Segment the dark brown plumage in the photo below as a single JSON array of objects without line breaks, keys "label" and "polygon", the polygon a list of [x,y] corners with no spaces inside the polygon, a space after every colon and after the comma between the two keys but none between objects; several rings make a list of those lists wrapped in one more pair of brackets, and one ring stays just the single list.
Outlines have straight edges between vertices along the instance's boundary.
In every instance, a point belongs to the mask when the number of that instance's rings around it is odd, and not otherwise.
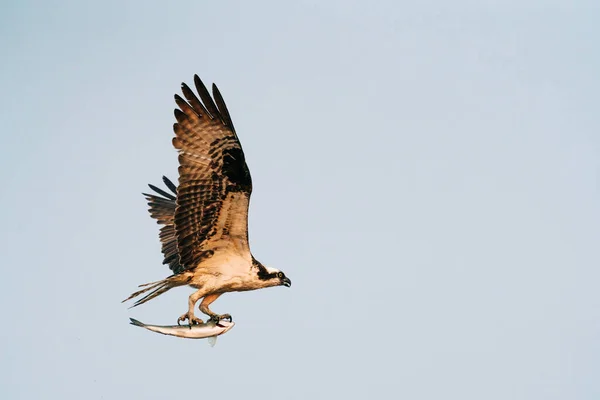
[{"label": "dark brown plumage", "polygon": [[[174,111],[177,121],[174,125],[175,138],[173,140],[174,147],[179,150],[179,180],[174,221],[181,267],[185,270],[194,267],[202,259],[210,248],[205,244],[212,236],[219,233],[215,224],[221,212],[228,192],[239,192],[245,203],[246,213],[252,188],[250,174],[238,139],[225,104],[218,89],[213,84],[213,94],[219,106],[215,104],[200,78],[196,75],[193,80],[203,103],[195,95],[187,85],[182,84],[182,90],[188,102],[175,94],[175,100],[180,109]],[[247,219],[240,215],[235,221],[231,220],[228,225],[236,226],[227,230],[242,237],[237,238],[247,242]]]}]

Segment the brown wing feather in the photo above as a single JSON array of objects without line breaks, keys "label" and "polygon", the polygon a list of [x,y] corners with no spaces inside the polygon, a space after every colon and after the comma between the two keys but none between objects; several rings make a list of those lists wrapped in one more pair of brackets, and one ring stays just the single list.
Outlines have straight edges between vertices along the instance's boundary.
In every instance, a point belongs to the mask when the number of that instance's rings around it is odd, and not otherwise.
[{"label": "brown wing feather", "polygon": [[179,261],[174,224],[174,217],[176,205],[175,201],[177,192],[175,185],[167,178],[163,176],[163,180],[167,187],[171,190],[173,195],[153,185],[148,185],[151,189],[161,195],[143,193],[148,201],[149,211],[152,218],[156,219],[159,224],[163,225],[160,230],[159,238],[162,244],[162,252],[164,256],[163,264],[168,264],[170,269],[176,274],[183,271]]},{"label": "brown wing feather", "polygon": [[251,178],[240,143],[233,129],[233,125],[221,95],[214,85],[213,90],[217,105],[213,100],[197,74],[193,79],[202,103],[187,85],[182,84],[182,90],[187,101],[176,94],[175,100],[179,108],[174,111],[177,122],[174,126],[175,137],[172,144],[179,152],[179,184],[177,191],[174,225],[179,261],[183,270],[194,268],[204,257],[211,255],[214,250],[212,243],[227,236],[247,248],[247,219],[248,203],[252,188]]}]

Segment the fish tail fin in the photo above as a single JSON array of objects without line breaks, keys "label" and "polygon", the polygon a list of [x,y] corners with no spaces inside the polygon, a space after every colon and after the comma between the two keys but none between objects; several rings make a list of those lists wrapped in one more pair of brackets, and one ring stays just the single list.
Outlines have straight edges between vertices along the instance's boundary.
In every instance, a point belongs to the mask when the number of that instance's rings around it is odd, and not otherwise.
[{"label": "fish tail fin", "polygon": [[150,292],[143,297],[135,302],[130,308],[132,308],[142,304],[162,294],[175,287],[185,285],[188,281],[187,277],[180,274],[178,275],[173,275],[163,280],[141,285],[139,286],[144,288],[138,291],[137,291],[121,302],[125,302],[147,292]]},{"label": "fish tail fin", "polygon": [[130,324],[135,326],[144,327],[145,325],[145,324],[135,319],[131,318],[130,319]]}]

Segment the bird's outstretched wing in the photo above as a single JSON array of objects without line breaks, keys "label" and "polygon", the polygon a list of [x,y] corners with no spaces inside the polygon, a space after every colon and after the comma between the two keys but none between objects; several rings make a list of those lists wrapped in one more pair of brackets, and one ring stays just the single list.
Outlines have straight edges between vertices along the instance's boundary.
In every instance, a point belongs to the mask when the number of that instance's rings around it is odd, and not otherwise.
[{"label": "bird's outstretched wing", "polygon": [[221,247],[233,246],[239,251],[248,253],[247,214],[252,185],[250,173],[245,161],[244,154],[236,134],[227,108],[217,87],[213,84],[213,99],[199,77],[195,74],[194,83],[200,99],[194,93],[186,84],[182,84],[182,91],[185,99],[175,94],[175,100],[180,109],[175,109],[175,116],[178,122],[174,124],[173,146],[179,151],[179,185],[176,191],[175,207],[173,224],[177,245],[178,261],[180,265],[177,272],[194,268],[203,258],[211,256],[215,250]]},{"label": "bird's outstretched wing", "polygon": [[177,191],[176,187],[167,177],[163,176],[163,181],[167,187],[172,193],[169,193],[151,184],[148,185],[156,194],[142,193],[148,201],[149,211],[152,218],[156,219],[158,223],[162,225],[159,236],[162,246],[162,252],[164,256],[163,264],[168,264],[170,269],[176,274],[184,270],[179,261],[179,255],[177,247],[177,241],[175,233],[174,220],[176,205],[176,197]]}]

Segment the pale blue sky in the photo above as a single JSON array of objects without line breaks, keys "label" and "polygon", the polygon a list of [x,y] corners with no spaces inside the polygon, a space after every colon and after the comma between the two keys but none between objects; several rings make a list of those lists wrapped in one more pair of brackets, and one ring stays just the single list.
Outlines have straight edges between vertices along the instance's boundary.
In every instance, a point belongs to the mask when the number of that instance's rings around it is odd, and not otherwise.
[{"label": "pale blue sky", "polygon": [[[3,5],[0,14],[1,84],[0,115],[1,241],[4,269],[0,293],[0,393],[3,399],[237,398],[250,399],[499,399],[600,399],[600,188],[600,49],[600,6],[594,1],[482,1],[368,2],[339,1],[137,2],[21,1]],[[251,243],[255,256],[267,265],[282,269],[294,281],[291,289],[280,288],[223,296],[213,306],[214,311],[231,313],[238,324],[211,349],[205,342],[163,337],[128,325],[129,315],[149,323],[170,324],[186,310],[188,289],[177,289],[132,311],[119,302],[141,283],[164,278],[169,272],[161,263],[157,226],[148,216],[141,192],[165,174],[176,179],[176,153],[171,144],[175,92],[195,74],[220,86],[240,136],[254,180],[250,220]]]}]

